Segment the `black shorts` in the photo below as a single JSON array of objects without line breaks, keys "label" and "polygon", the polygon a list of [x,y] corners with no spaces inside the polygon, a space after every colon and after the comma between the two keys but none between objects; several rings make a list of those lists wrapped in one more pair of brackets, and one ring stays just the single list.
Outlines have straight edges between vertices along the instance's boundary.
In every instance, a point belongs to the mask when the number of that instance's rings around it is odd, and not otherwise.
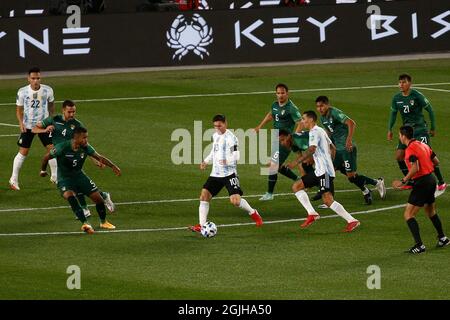
[{"label": "black shorts", "polygon": [[243,194],[242,190],[241,190],[239,182],[239,178],[233,173],[233,174],[226,177],[212,177],[211,175],[203,186],[203,188],[209,191],[213,197],[221,191],[223,187],[226,187],[230,196],[234,194],[238,194],[242,196]]},{"label": "black shorts", "polygon": [[418,207],[422,207],[426,204],[433,204],[435,201],[436,180],[433,174],[428,174],[430,175],[423,176],[414,181],[412,190],[408,199],[408,203]]},{"label": "black shorts", "polygon": [[[34,137],[37,134],[33,133],[32,133],[31,129],[27,129],[27,131],[22,133],[21,134],[17,143],[18,146],[21,147],[26,148],[30,148]],[[52,144],[52,138],[50,137],[50,133],[39,133],[38,135],[44,147],[48,145]]]},{"label": "black shorts", "polygon": [[319,191],[323,193],[328,192],[334,193],[334,182],[333,184],[334,177],[331,177],[327,174],[317,177],[314,172],[314,171],[308,173],[301,178],[305,187],[310,188],[315,186],[319,187]]}]

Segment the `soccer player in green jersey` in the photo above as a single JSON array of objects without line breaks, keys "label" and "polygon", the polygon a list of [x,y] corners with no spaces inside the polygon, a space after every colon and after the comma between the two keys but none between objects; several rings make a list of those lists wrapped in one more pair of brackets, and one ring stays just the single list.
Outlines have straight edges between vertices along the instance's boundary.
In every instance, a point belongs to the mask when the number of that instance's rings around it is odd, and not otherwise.
[{"label": "soccer player in green jersey", "polygon": [[[275,86],[277,100],[272,104],[271,109],[266,115],[259,125],[253,129],[257,132],[268,122],[273,121],[273,129],[285,129],[292,133],[301,130],[301,115],[299,110],[289,98],[289,93],[287,85],[280,83]],[[278,177],[277,172],[278,172],[295,181],[299,178],[292,170],[287,167],[281,165],[286,161],[291,151],[279,144],[279,141],[274,141],[272,145],[271,157],[268,180],[268,191],[259,199],[263,201],[273,200],[273,193]]]},{"label": "soccer player in green jersey", "polygon": [[[39,121],[35,127],[33,127],[32,132],[35,133],[51,132],[52,136],[51,138],[53,145],[72,139],[75,128],[84,127],[84,126],[80,121],[75,118],[76,112],[76,106],[74,102],[70,100],[65,100],[62,105],[62,113],[55,116],[51,116]],[[111,199],[111,195],[107,192],[99,191],[102,196],[109,211],[114,213],[115,209],[115,206]],[[91,213],[87,205],[83,194],[78,194],[77,197],[83,209],[85,216],[89,217]],[[43,158],[40,175],[43,177],[47,175],[46,169],[47,167],[47,157]],[[98,162],[93,159],[96,165],[100,167],[104,167],[104,165]]]},{"label": "soccer player in green jersey", "polygon": [[94,233],[94,229],[88,221],[84,214],[77,197],[78,192],[89,196],[96,205],[96,209],[100,218],[100,228],[111,230],[116,228],[106,220],[106,210],[104,200],[100,194],[96,185],[84,172],[82,168],[87,156],[92,157],[101,163],[111,168],[117,176],[121,176],[121,170],[113,163],[108,159],[97,153],[93,147],[88,142],[88,135],[87,130],[83,127],[76,127],[73,132],[73,139],[64,141],[58,144],[50,151],[49,158],[56,158],[58,167],[58,179],[57,186],[63,196],[69,203],[73,211],[82,224],[81,230],[89,234]]},{"label": "soccer player in green jersey", "polygon": [[[402,119],[403,125],[409,125],[413,127],[414,131],[414,139],[418,140],[431,146],[430,136],[435,136],[436,132],[435,116],[431,105],[427,98],[420,92],[411,88],[412,82],[411,76],[407,74],[400,74],[398,86],[401,91],[393,97],[392,102],[388,128],[387,138],[390,142],[393,138],[393,134],[392,130],[396,121],[397,113],[400,113]],[[399,141],[397,146],[396,159],[403,174],[406,176],[408,172],[408,169],[404,159],[406,146]],[[438,181],[436,196],[438,196],[444,192],[447,186],[442,175],[439,165],[435,165],[434,172]],[[429,113],[430,121],[430,126],[429,130],[422,111],[425,110]],[[411,185],[405,185],[402,189],[412,189]]]},{"label": "soccer player in green jersey", "polygon": [[365,186],[368,184],[375,186],[379,193],[381,198],[384,199],[386,194],[386,190],[383,178],[373,179],[357,173],[357,147],[353,140],[353,136],[355,131],[356,123],[339,109],[331,106],[328,97],[324,96],[320,96],[316,98],[316,109],[321,115],[320,120],[327,133],[336,147],[336,155],[333,161],[334,167],[346,176],[350,182],[354,184],[361,189],[366,204],[372,204],[372,198],[371,191]]}]

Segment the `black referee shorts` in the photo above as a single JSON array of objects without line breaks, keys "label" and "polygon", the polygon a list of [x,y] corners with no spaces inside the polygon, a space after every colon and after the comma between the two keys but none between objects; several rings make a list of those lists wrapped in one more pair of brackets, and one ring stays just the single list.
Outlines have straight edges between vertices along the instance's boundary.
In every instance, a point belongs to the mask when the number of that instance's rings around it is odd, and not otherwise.
[{"label": "black referee shorts", "polygon": [[414,180],[413,188],[408,199],[408,203],[418,207],[422,207],[426,204],[433,204],[435,201],[436,180],[433,174],[429,174]]}]

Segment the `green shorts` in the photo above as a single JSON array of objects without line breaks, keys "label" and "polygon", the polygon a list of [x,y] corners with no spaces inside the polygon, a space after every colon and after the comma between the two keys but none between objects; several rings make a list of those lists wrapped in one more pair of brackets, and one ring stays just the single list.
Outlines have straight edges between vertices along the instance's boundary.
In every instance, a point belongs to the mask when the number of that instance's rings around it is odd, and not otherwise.
[{"label": "green shorts", "polygon": [[63,178],[57,182],[57,187],[60,191],[61,195],[70,190],[76,193],[81,193],[88,196],[94,192],[99,191],[96,185],[89,177],[84,174],[80,174],[73,177]]},{"label": "green shorts", "polygon": [[347,150],[340,150],[336,151],[336,155],[334,160],[333,163],[336,170],[340,170],[342,173],[355,172],[357,171],[357,150],[356,146],[353,146],[353,148],[352,152],[348,152]]},{"label": "green shorts", "polygon": [[[427,131],[419,130],[421,131],[414,132],[414,139],[415,139],[428,145],[431,147],[430,135],[429,135],[428,131]],[[407,146],[401,143],[400,139],[397,146],[397,149],[404,150],[408,147]]]},{"label": "green shorts", "polygon": [[280,165],[280,166],[285,162],[289,155],[291,151],[278,143],[274,145],[272,145],[271,160],[272,162]]}]

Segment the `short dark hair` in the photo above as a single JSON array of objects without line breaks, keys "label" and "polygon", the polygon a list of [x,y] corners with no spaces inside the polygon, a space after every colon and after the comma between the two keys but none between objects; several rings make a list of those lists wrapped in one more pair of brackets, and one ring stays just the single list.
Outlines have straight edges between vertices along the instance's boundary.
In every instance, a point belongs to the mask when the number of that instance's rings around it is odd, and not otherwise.
[{"label": "short dark hair", "polygon": [[412,77],[408,74],[404,73],[404,74],[399,75],[399,80],[408,80],[406,81],[410,82],[412,81]]},{"label": "short dark hair", "polygon": [[314,111],[311,110],[303,112],[303,114],[307,116],[309,118],[314,119],[312,120],[316,122],[317,120],[317,115]]},{"label": "short dark hair", "polygon": [[212,120],[214,122],[218,121],[225,122],[226,122],[226,118],[225,115],[219,114],[218,114],[214,116]]},{"label": "short dark hair", "polygon": [[329,100],[327,96],[318,96],[315,101],[316,103],[320,102],[325,104],[329,104]]},{"label": "short dark hair", "polygon": [[74,137],[76,135],[78,135],[82,133],[87,133],[87,129],[83,127],[76,127],[73,132]]},{"label": "short dark hair", "polygon": [[286,91],[287,92],[289,91],[288,86],[286,84],[282,83],[278,83],[275,88],[276,91],[278,88],[284,88]]},{"label": "short dark hair", "polygon": [[76,105],[75,104],[72,100],[65,100],[62,105],[62,108],[66,108],[68,106],[72,107]]},{"label": "short dark hair", "polygon": [[32,73],[39,73],[41,72],[40,68],[36,67],[33,67],[29,69],[28,74],[29,75]]},{"label": "short dark hair", "polygon": [[279,129],[279,136],[287,136],[291,135],[291,132],[285,129]]},{"label": "short dark hair", "polygon": [[399,132],[400,130],[400,134],[405,136],[409,139],[412,139],[414,135],[414,129],[413,127],[409,125],[405,125],[405,126],[400,127]]}]

